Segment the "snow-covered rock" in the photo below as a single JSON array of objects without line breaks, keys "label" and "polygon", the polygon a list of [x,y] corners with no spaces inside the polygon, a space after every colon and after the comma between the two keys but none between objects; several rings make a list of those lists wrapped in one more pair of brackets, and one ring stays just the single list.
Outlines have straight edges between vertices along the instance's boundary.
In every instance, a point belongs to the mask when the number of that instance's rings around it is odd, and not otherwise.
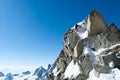
[{"label": "snow-covered rock", "polygon": [[80,73],[79,67],[77,62],[73,62],[75,61],[73,59],[67,67],[64,74],[64,78],[66,79],[67,78],[68,79],[73,78],[73,79],[77,77]]},{"label": "snow-covered rock", "polygon": [[106,23],[100,14],[101,13],[99,13],[95,10],[93,10],[88,17],[84,20],[78,23],[71,28],[72,29],[74,29],[77,34],[78,34],[81,39],[84,39],[88,37],[89,36],[90,36],[101,33],[102,32],[106,29],[107,25]]},{"label": "snow-covered rock", "polygon": [[113,24],[112,24],[108,26],[107,25],[101,15],[95,10],[93,10],[88,16],[87,18],[80,22],[76,24],[66,32],[63,38],[63,48],[60,53],[60,54],[54,63],[54,64],[51,65],[49,64],[47,69],[43,68],[42,66],[36,69],[33,73],[25,72],[15,76],[16,75],[14,75],[10,73],[5,76],[1,77],[0,76],[0,80],[62,80],[66,79],[71,80],[71,79],[80,80],[120,80],[120,30]]},{"label": "snow-covered rock", "polygon": [[53,70],[50,75],[52,74],[52,78],[48,78],[47,80],[62,80],[67,79],[84,80],[88,79],[89,80],[111,80],[120,80],[119,78],[120,60],[120,37],[120,30],[113,24],[112,24],[108,26],[101,15],[100,14],[100,13],[95,10],[93,10],[88,16],[87,18],[86,18],[82,21],[76,24],[66,32],[63,38],[63,48],[60,53],[59,57],[57,58],[55,62],[56,64],[55,68]]},{"label": "snow-covered rock", "polygon": [[90,77],[86,80],[120,80],[120,70],[116,68],[112,70],[111,73],[107,74],[105,74],[101,73],[99,77],[96,77],[93,69],[92,71],[91,71],[89,75]]}]

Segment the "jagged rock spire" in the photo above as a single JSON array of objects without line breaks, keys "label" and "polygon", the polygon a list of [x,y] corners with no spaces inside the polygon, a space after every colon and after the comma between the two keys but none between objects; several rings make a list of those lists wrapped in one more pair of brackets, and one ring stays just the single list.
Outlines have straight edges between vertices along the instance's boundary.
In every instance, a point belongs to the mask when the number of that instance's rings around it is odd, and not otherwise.
[{"label": "jagged rock spire", "polygon": [[89,32],[90,30],[89,35],[92,35],[100,33],[104,31],[105,31],[105,30],[107,26],[107,25],[105,21],[101,15],[97,10],[93,10],[92,12],[91,10],[89,17],[88,15],[88,20],[90,20],[90,26],[87,27],[91,27],[90,28]]}]

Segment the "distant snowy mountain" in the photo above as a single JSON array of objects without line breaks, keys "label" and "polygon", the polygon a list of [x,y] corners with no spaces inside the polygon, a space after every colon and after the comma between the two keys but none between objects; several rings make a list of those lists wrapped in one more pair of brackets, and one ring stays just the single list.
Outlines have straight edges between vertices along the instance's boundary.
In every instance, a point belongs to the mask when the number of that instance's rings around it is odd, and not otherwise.
[{"label": "distant snowy mountain", "polygon": [[41,66],[42,67],[37,68],[34,73],[33,75],[35,75],[39,77],[37,78],[42,78],[47,74],[47,70],[45,69]]},{"label": "distant snowy mountain", "polygon": [[15,74],[9,73],[5,75],[1,72],[0,74],[1,76],[0,75],[0,80],[34,80],[39,79],[38,76],[34,75],[33,76],[33,72],[27,71],[17,74]]},{"label": "distant snowy mountain", "polygon": [[0,80],[45,80],[45,79],[49,74],[50,73],[52,72],[55,66],[55,64],[50,64],[52,65],[49,64],[47,69],[43,68],[42,66],[34,70],[34,72],[28,71],[27,70],[18,74],[17,73],[15,74],[9,73],[5,75],[3,74],[5,73],[0,72]]},{"label": "distant snowy mountain", "polygon": [[4,77],[5,76],[1,71],[0,73],[0,77]]},{"label": "distant snowy mountain", "polygon": [[5,78],[4,80],[13,80],[13,75],[10,73],[8,73]]},{"label": "distant snowy mountain", "polygon": [[24,75],[30,75],[32,73],[30,71],[26,71],[21,73]]}]

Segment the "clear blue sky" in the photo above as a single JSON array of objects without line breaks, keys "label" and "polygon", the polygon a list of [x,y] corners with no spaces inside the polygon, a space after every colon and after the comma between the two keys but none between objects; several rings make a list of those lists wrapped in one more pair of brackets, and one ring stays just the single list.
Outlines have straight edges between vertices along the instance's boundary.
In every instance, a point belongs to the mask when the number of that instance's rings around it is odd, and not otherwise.
[{"label": "clear blue sky", "polygon": [[53,63],[59,54],[62,48],[62,37],[66,30],[71,27],[76,23],[80,21],[86,17],[91,10],[96,9],[102,14],[108,24],[112,23],[113,22],[118,26],[120,26],[120,1],[118,0],[67,0],[0,0],[0,66],[7,65],[25,65],[32,66],[36,65],[41,66],[39,65],[46,66],[50,63]]}]

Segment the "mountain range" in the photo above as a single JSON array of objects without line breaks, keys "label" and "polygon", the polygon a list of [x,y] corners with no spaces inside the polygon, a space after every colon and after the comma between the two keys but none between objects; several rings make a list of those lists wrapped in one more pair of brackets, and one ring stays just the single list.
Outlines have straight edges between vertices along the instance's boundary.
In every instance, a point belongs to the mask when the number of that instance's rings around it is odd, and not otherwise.
[{"label": "mountain range", "polygon": [[15,74],[9,73],[5,75],[4,73],[0,72],[0,80],[120,80],[120,31],[114,23],[112,23],[109,25],[106,23],[102,16],[98,11],[94,10],[90,12],[90,13],[84,20],[74,25],[74,26],[67,30],[63,37],[63,48],[60,53],[55,62],[54,61],[52,65],[49,64],[47,69],[43,68],[42,66],[36,69],[33,73],[29,71],[22,72],[21,74]]}]

